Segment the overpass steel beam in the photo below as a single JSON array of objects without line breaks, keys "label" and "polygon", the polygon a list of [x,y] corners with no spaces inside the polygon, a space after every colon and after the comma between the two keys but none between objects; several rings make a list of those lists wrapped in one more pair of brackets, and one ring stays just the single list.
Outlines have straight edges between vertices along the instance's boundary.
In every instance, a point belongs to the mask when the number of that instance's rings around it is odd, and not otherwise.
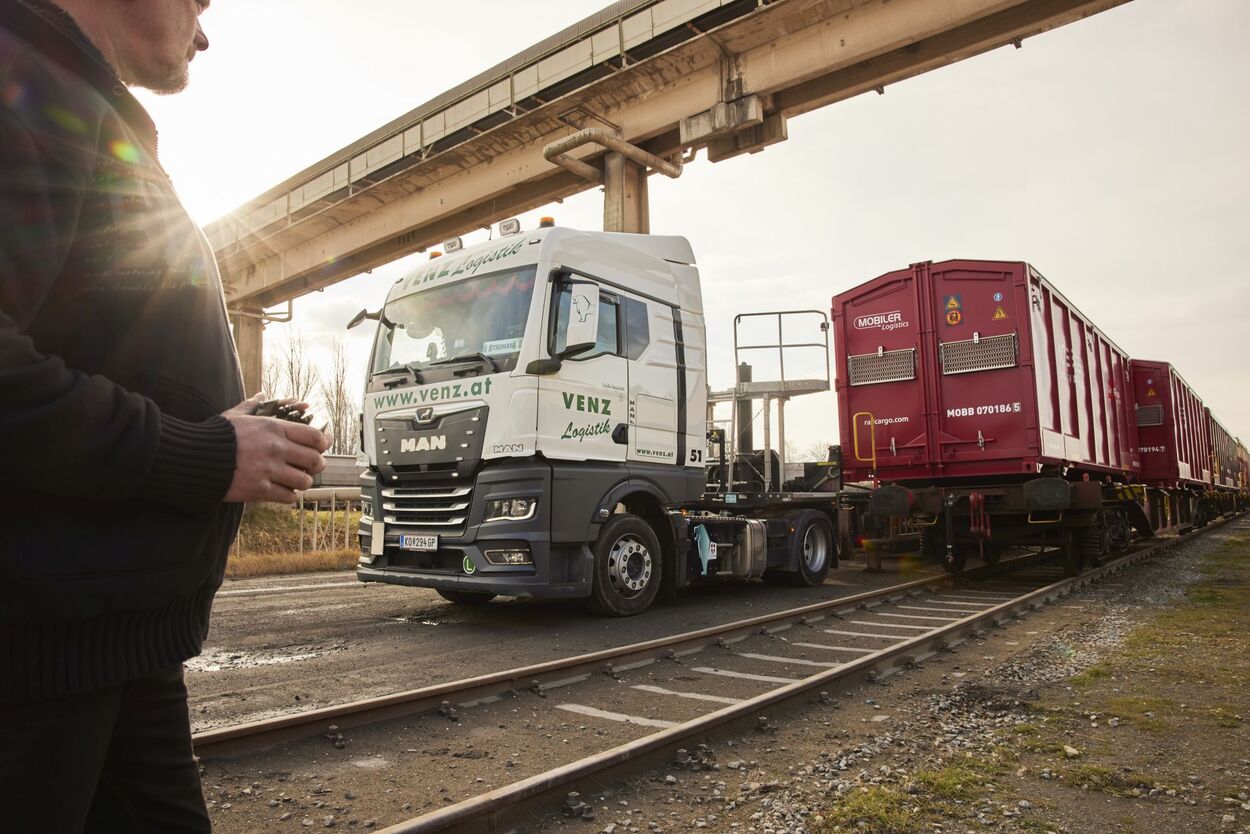
[{"label": "overpass steel beam", "polygon": [[[544,150],[544,158],[587,180],[605,185],[603,231],[649,234],[649,214],[647,180],[648,169],[657,170],[671,178],[679,178],[682,172],[682,163],[669,161],[654,155],[601,128],[588,128],[550,144]],[[609,149],[602,172],[594,166],[568,156],[568,152],[588,144],[596,144]]]},{"label": "overpass steel beam", "polygon": [[[325,286],[507,216],[586,190],[594,184],[548,162],[541,149],[569,126],[560,117],[578,108],[620,127],[620,138],[660,158],[686,148],[680,137],[681,122],[724,103],[726,62],[731,60],[736,92],[769,102],[765,117],[792,117],[1110,9],[1127,0],[823,0],[776,0],[746,17],[713,30],[716,42],[706,35],[639,62],[418,163],[414,168],[372,185],[345,200],[221,254],[230,305],[269,306]],[[568,156],[597,170],[594,152]]]}]

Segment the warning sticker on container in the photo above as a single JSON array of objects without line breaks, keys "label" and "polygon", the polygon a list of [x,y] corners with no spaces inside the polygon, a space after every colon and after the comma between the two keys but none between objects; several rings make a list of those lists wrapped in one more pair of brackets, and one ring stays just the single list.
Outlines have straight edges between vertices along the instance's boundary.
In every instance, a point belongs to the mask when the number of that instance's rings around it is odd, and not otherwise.
[{"label": "warning sticker on container", "polygon": [[960,310],[957,309],[948,311],[946,315],[946,322],[947,326],[956,326],[962,323],[962,314]]},{"label": "warning sticker on container", "polygon": [[944,307],[947,311],[954,310],[962,309],[962,302],[960,293],[944,296]]},{"label": "warning sticker on container", "polygon": [[1148,388],[1146,396],[1153,397],[1157,396],[1156,392],[1154,388]]},{"label": "warning sticker on container", "polygon": [[995,321],[1006,320],[1008,317],[1006,313],[1001,305],[996,307],[996,309],[992,319]]}]

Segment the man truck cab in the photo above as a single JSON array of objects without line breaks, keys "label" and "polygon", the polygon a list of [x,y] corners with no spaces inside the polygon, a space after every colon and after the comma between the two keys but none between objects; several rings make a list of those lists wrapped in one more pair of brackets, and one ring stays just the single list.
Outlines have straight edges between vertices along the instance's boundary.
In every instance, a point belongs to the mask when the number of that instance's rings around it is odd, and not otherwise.
[{"label": "man truck cab", "polygon": [[[677,508],[695,503],[704,492],[707,401],[705,332],[698,273],[685,238],[581,231],[545,226],[439,257],[395,283],[377,317],[379,322],[362,415],[362,452],[369,464],[362,481],[360,580],[432,587],[446,598],[461,604],[485,603],[497,595],[587,599],[598,612],[617,616],[639,613],[654,600],[662,585],[682,588],[694,574],[760,576],[767,567],[763,522],[740,520],[693,525]],[[721,560],[713,555],[721,537]]]}]

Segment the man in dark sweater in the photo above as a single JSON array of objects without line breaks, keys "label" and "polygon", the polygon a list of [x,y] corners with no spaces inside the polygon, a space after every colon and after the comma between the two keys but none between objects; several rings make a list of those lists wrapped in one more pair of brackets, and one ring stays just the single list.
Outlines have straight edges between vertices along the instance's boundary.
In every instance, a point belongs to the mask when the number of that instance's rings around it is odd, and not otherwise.
[{"label": "man in dark sweater", "polygon": [[244,500],[291,501],[321,468],[329,439],[309,426],[252,415],[260,399],[245,400],[212,250],[184,210],[157,159],[155,128],[127,86],[174,92],[185,86],[191,57],[209,45],[198,23],[205,0],[0,0],[0,455],[0,809],[0,831],[199,831],[210,829],[192,753],[181,662],[199,653]]}]

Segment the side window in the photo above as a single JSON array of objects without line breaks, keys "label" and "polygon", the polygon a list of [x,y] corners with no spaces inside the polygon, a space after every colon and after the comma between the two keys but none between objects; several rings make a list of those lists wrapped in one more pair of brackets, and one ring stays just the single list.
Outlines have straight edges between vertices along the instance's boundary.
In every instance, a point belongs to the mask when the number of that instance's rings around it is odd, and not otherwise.
[{"label": "side window", "polygon": [[649,320],[647,304],[630,298],[621,298],[623,318],[625,323],[625,347],[624,354],[627,359],[634,360],[638,359],[649,345]]},{"label": "side window", "polygon": [[[598,339],[595,347],[589,351],[568,358],[572,361],[583,361],[603,355],[621,355],[619,316],[620,318],[620,306],[616,297],[609,294],[601,289],[598,316]],[[564,285],[558,291],[554,304],[556,321],[555,340],[552,346],[552,353],[557,353],[565,348],[568,328],[572,294],[570,286]]]}]

